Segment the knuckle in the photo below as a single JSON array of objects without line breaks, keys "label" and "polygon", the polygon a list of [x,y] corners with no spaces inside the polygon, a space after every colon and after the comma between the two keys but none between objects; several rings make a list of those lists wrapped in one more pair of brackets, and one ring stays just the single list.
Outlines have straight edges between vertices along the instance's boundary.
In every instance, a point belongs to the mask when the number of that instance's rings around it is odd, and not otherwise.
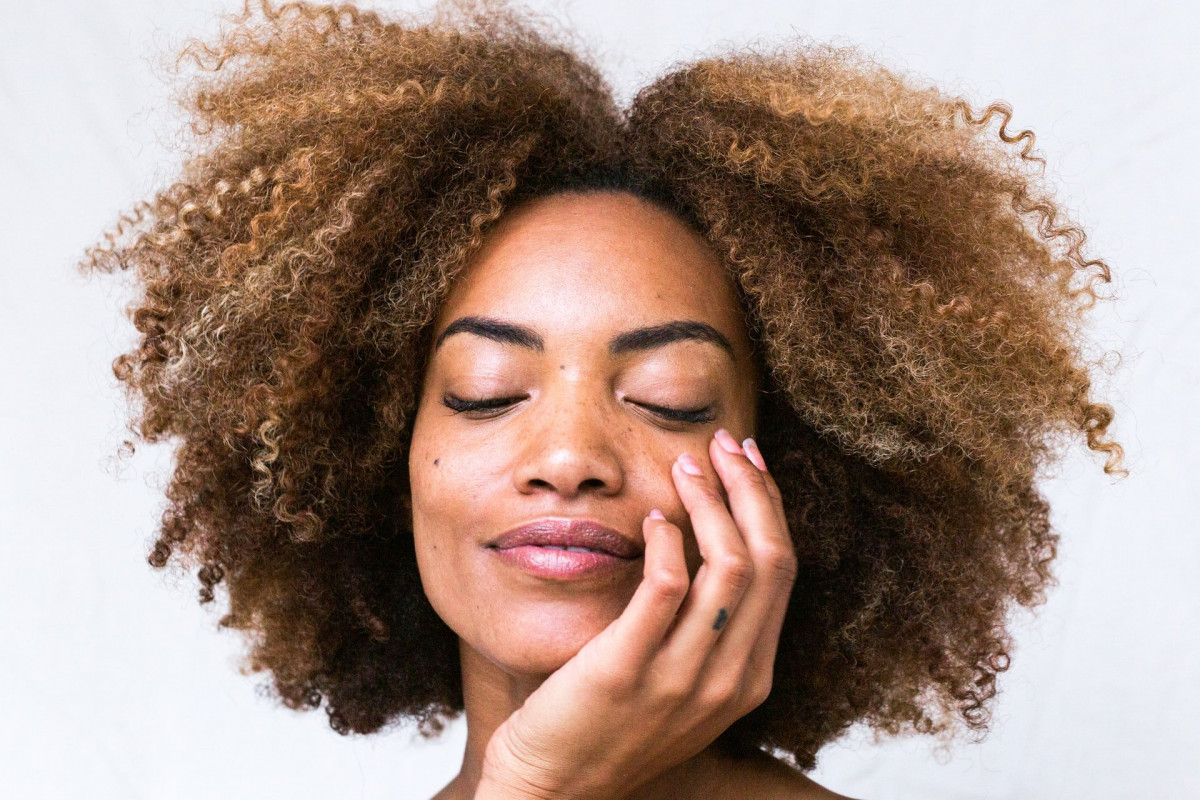
[{"label": "knuckle", "polygon": [[734,468],[733,473],[730,477],[731,481],[749,488],[756,489],[761,489],[767,486],[763,473],[748,461],[741,461]]},{"label": "knuckle", "polygon": [[693,695],[693,688],[690,683],[676,679],[663,682],[658,692],[659,696],[667,705],[674,706],[682,705],[690,700]]},{"label": "knuckle", "polygon": [[696,490],[699,502],[706,505],[724,507],[724,503],[718,491],[711,485],[706,483],[697,487]]},{"label": "knuckle", "polygon": [[782,506],[782,493],[774,479],[770,475],[762,474],[761,476],[768,495],[774,502]]},{"label": "knuckle", "polygon": [[791,583],[796,579],[798,571],[798,564],[795,554],[791,550],[780,547],[768,549],[763,555],[762,563],[766,573],[771,576],[780,583]]},{"label": "knuckle", "polygon": [[750,709],[756,708],[766,701],[770,694],[773,684],[772,676],[769,672],[747,682],[745,687],[744,698],[749,710]]},{"label": "knuckle", "polygon": [[688,588],[688,581],[686,573],[671,569],[659,568],[650,573],[648,579],[654,592],[661,598],[668,600],[674,600],[685,594]]},{"label": "knuckle", "polygon": [[704,706],[711,709],[725,708],[735,704],[743,691],[739,681],[723,677],[715,677],[708,682],[703,691],[700,702]]},{"label": "knuckle", "polygon": [[725,582],[737,588],[744,589],[752,582],[755,574],[755,568],[753,562],[748,558],[736,552],[727,552],[718,557],[717,569],[722,575]]}]

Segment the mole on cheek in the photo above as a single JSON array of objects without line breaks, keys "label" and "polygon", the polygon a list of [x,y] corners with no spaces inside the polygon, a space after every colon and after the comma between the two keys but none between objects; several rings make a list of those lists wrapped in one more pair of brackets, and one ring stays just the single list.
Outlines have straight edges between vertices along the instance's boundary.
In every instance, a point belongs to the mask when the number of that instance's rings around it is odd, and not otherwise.
[{"label": "mole on cheek", "polygon": [[434,466],[438,466],[440,462],[440,459],[434,459],[433,464]]}]

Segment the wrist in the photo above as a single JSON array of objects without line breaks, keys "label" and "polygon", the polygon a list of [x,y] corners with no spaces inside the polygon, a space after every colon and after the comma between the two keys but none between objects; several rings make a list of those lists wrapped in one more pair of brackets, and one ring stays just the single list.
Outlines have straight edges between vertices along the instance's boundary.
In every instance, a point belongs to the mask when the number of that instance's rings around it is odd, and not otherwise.
[{"label": "wrist", "polygon": [[489,779],[485,777],[479,781],[472,800],[525,800],[526,796],[509,786]]},{"label": "wrist", "polygon": [[485,769],[474,794],[474,800],[578,800],[572,795],[546,788],[525,779],[518,773],[496,769]]},{"label": "wrist", "polygon": [[597,787],[586,787],[563,781],[547,772],[503,749],[491,748],[485,756],[481,776],[473,800],[618,800],[617,796],[604,791],[596,791]]},{"label": "wrist", "polygon": [[497,752],[494,742],[485,755],[481,777],[474,795],[474,800],[568,800],[567,796],[553,791],[544,786],[539,786],[525,777],[526,771],[511,754]]},{"label": "wrist", "polygon": [[586,800],[619,800],[626,795],[615,795],[575,794],[564,791],[553,791],[544,789],[511,777],[491,777],[484,775],[477,786],[472,800]]}]

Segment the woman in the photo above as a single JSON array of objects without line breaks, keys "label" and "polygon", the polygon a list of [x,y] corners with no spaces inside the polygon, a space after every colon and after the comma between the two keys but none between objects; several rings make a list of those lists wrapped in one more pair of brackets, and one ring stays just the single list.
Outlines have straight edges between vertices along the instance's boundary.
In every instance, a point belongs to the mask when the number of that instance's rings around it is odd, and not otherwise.
[{"label": "woman", "polygon": [[[529,202],[507,211],[441,307],[413,428],[409,460],[413,532],[423,586],[438,615],[459,637],[469,741],[463,771],[442,797],[468,797],[482,772],[498,770],[496,796],[529,796],[535,786],[564,787],[549,796],[605,796],[604,787],[639,786],[638,797],[762,796],[808,783],[779,769],[765,757],[740,761],[707,751],[645,785],[646,780],[709,744],[725,727],[767,698],[777,637],[796,569],[779,494],[751,438],[758,380],[736,291],[702,238],[667,211],[626,192],[571,192]],[[506,786],[505,767],[521,775],[536,767],[534,785]],[[555,726],[527,745],[539,713]],[[827,796],[794,791],[781,796]],[[625,729],[636,718],[638,735]]]},{"label": "woman", "polygon": [[431,22],[390,23],[352,8],[265,7],[215,43],[188,49],[216,77],[187,84],[198,147],[177,182],[125,217],[87,266],[135,269],[145,292],[130,311],[143,339],[113,366],[140,405],[134,429],[146,441],[175,438],[179,448],[152,565],[196,565],[204,603],[224,584],[231,604],[221,622],[249,636],[248,670],[265,670],[288,707],[325,707],[336,731],[369,733],[411,718],[432,736],[448,716],[465,711],[469,738],[461,772],[438,797],[833,797],[768,752],[810,770],[820,747],[860,720],[889,733],[985,729],[996,677],[1008,664],[1007,610],[1042,600],[1057,539],[1034,480],[1076,433],[1117,472],[1122,450],[1105,436],[1113,412],[1093,398],[1078,327],[1108,267],[1083,255],[1084,237],[1041,183],[1031,133],[1009,134],[1003,105],[981,112],[844,51],[805,43],[771,54],[745,52],[684,66],[652,83],[621,111],[595,69],[519,13],[488,5],[443,8]]}]

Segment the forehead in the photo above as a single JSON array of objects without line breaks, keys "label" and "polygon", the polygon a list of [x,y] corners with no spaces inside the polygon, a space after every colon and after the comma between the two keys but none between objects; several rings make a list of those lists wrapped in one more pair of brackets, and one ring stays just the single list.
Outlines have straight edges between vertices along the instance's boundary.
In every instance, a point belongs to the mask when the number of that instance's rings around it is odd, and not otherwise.
[{"label": "forehead", "polygon": [[605,335],[642,324],[682,319],[705,322],[722,331],[742,356],[749,350],[743,313],[734,286],[716,255],[701,236],[668,211],[628,193],[607,192],[565,193],[533,200],[507,211],[486,236],[483,244],[461,272],[439,314],[438,330],[457,317],[474,314],[497,317],[536,326],[551,340],[557,336]]}]

